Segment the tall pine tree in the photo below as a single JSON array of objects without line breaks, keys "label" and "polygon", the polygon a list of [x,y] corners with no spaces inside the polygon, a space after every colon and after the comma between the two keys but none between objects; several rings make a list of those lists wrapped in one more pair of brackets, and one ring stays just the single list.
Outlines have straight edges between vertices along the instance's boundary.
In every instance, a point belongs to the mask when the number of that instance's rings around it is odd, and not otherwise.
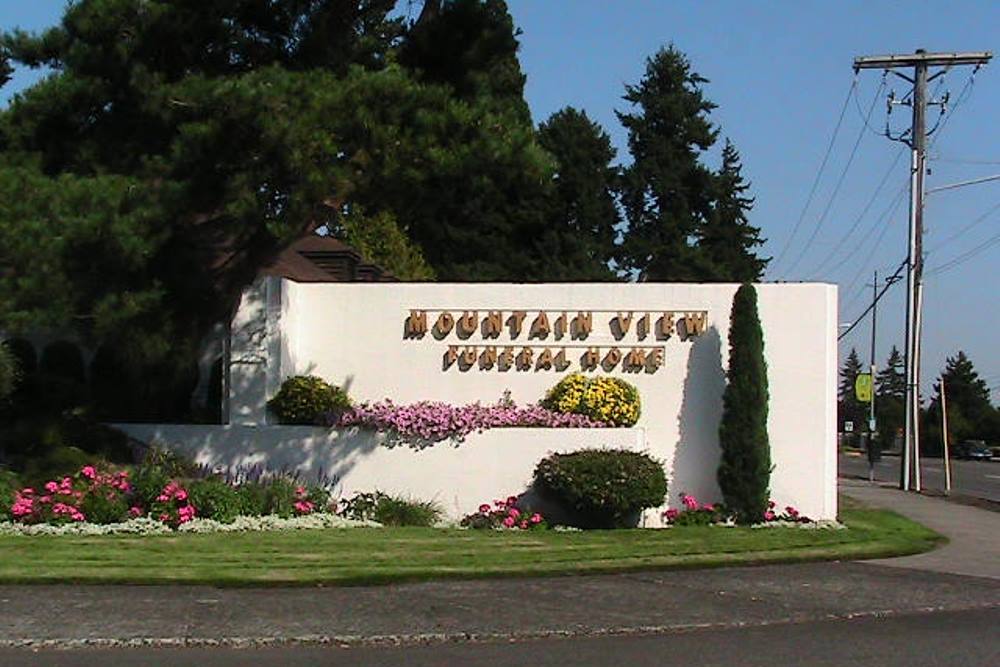
[{"label": "tall pine tree", "polygon": [[839,373],[840,381],[838,389],[839,407],[839,430],[846,431],[846,423],[850,421],[853,425],[853,433],[859,433],[866,418],[866,407],[857,400],[855,386],[857,377],[863,370],[862,365],[858,356],[856,349],[852,347]]},{"label": "tall pine tree", "polygon": [[[973,362],[962,350],[954,356],[947,358],[945,368],[941,375],[945,384],[949,439],[952,445],[967,439],[983,439],[992,426],[994,414],[988,386],[975,369]],[[933,386],[934,394],[924,415],[924,426],[921,432],[921,450],[928,454],[941,454],[943,449],[941,410],[941,381],[937,380]]]},{"label": "tall pine tree", "polygon": [[758,313],[756,289],[750,284],[743,284],[735,294],[731,314],[729,337],[730,348],[726,387],[723,396],[723,411],[719,432],[720,444],[722,451],[717,477],[726,508],[734,513],[738,524],[753,524],[763,521],[769,498],[769,484],[772,467],[767,426],[769,394],[763,335]]},{"label": "tall pine tree", "polygon": [[894,345],[891,350],[884,368],[877,373],[876,380],[876,415],[878,435],[878,441],[883,451],[892,448],[896,441],[896,436],[904,426],[905,391],[906,387],[904,361],[898,348]]},{"label": "tall pine tree", "polygon": [[769,260],[758,256],[754,249],[764,244],[759,228],[749,224],[748,215],[754,205],[754,198],[748,195],[750,184],[743,179],[740,155],[735,146],[727,138],[722,153],[722,164],[715,177],[713,201],[710,213],[699,229],[697,245],[702,254],[708,274],[702,279],[723,282],[755,282],[761,279]]},{"label": "tall pine tree", "polygon": [[698,281],[706,275],[705,260],[696,245],[696,236],[711,211],[714,174],[699,161],[702,153],[714,144],[717,134],[707,115],[716,106],[704,96],[701,85],[708,81],[693,71],[687,58],[671,45],[647,60],[644,76],[638,84],[626,86],[625,100],[629,105],[628,110],[616,114],[627,131],[632,162],[623,172],[621,200],[628,226],[619,255],[620,266],[643,281]]},{"label": "tall pine tree", "polygon": [[538,128],[539,144],[554,158],[553,188],[546,201],[545,214],[547,226],[542,241],[543,247],[549,252],[550,260],[545,267],[545,280],[613,280],[618,277],[609,265],[616,250],[615,242],[620,218],[615,196],[619,171],[611,164],[616,154],[607,133],[583,111],[568,107],[555,113]]}]

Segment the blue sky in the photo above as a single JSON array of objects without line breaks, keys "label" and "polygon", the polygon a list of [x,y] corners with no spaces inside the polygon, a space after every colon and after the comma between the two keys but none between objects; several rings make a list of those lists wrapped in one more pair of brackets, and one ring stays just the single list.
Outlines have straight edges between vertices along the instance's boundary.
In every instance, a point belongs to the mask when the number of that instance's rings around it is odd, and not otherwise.
[{"label": "blue sky", "polygon": [[[841,322],[851,322],[865,308],[873,269],[890,274],[906,253],[906,201],[886,216],[907,180],[908,155],[897,156],[902,146],[865,129],[862,116],[872,107],[870,126],[880,133],[886,122],[884,92],[876,99],[883,76],[877,71],[861,72],[852,93],[854,56],[898,52],[999,50],[1000,3],[984,0],[977,2],[789,2],[589,0],[508,0],[515,22],[521,30],[521,61],[528,78],[526,93],[536,122],[568,104],[583,109],[606,128],[626,161],[625,136],[613,112],[623,108],[623,86],[641,79],[645,58],[670,42],[688,55],[696,71],[709,79],[707,94],[718,106],[712,120],[739,147],[758,202],[751,217],[768,238],[767,255],[784,255],[767,277],[773,280],[819,280],[838,283],[841,290]],[[964,348],[990,386],[1000,388],[1000,297],[1000,246],[999,242],[953,268],[928,277],[925,296],[924,379],[939,372],[946,356]],[[964,97],[933,143],[927,188],[1000,173],[1000,125],[995,121],[1000,102],[1000,60],[980,71],[967,87],[971,68],[954,68],[933,91]],[[926,212],[928,270],[973,250],[1000,234],[1000,181],[929,195]],[[0,26],[39,29],[59,20],[63,0],[0,1]],[[902,345],[904,292],[900,283],[879,304],[878,360],[883,362],[892,344]],[[801,213],[845,101],[848,107],[810,207]],[[855,344],[867,364],[870,326],[866,321],[842,342],[844,350]],[[0,103],[37,75],[22,73],[0,95]],[[891,117],[893,128],[906,128],[908,108],[897,107]],[[901,96],[909,89],[904,81],[890,77],[886,87]],[[859,137],[858,148],[848,169],[844,168]],[[788,241],[801,215],[798,232]],[[714,165],[717,154],[705,156]]]}]

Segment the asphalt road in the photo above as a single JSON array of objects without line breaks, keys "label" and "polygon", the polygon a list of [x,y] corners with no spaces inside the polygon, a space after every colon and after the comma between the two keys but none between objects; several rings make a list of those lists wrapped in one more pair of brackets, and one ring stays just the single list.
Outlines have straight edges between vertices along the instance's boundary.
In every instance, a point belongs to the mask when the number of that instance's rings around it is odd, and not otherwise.
[{"label": "asphalt road", "polygon": [[[1000,502],[1000,461],[969,461],[952,459],[952,489],[954,493]],[[943,459],[925,459],[921,459],[921,480],[923,489],[943,491],[945,486]],[[868,462],[864,456],[850,456],[842,454],[839,458],[839,473],[843,477],[868,479]],[[900,461],[899,457],[884,457],[875,467],[875,480],[883,482],[898,482]]]},{"label": "asphalt road", "polygon": [[707,667],[841,667],[845,665],[877,665],[881,667],[983,666],[1000,664],[1000,607],[986,610],[928,613],[883,617],[872,617],[744,628],[698,630],[665,635],[537,640],[502,643],[453,643],[398,647],[285,647],[258,649],[201,649],[63,650],[0,650],[0,664],[9,667],[95,667],[109,665],[124,667],[141,665],[234,667],[251,664],[289,667],[329,665],[375,666],[487,665],[498,667],[521,665],[593,667],[607,665],[636,667],[677,665]]}]

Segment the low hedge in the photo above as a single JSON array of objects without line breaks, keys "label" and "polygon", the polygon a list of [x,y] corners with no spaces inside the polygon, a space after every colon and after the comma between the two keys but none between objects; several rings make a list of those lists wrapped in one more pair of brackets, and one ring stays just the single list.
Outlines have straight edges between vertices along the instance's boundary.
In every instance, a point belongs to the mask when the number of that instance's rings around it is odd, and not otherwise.
[{"label": "low hedge", "polygon": [[350,400],[346,392],[316,376],[296,376],[285,379],[278,392],[268,403],[268,407],[282,424],[299,425],[324,425],[329,414],[344,410],[350,407]]},{"label": "low hedge", "polygon": [[559,504],[575,517],[575,523],[584,528],[615,528],[633,526],[638,514],[644,509],[661,505],[666,497],[667,483],[663,467],[659,462],[647,455],[626,450],[588,449],[565,454],[553,454],[541,460],[536,467],[534,477],[535,489],[545,497]]}]

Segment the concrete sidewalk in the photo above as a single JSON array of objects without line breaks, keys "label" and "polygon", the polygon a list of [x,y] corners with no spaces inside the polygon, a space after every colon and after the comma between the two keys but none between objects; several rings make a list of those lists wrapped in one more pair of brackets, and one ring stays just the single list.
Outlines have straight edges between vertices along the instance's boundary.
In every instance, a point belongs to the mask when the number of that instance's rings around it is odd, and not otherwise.
[{"label": "concrete sidewalk", "polygon": [[831,563],[553,578],[439,582],[372,587],[252,589],[175,586],[0,586],[0,647],[159,646],[257,646],[273,644],[371,644],[660,633],[703,628],[751,627],[834,619],[906,614],[945,610],[987,609],[1000,606],[1000,581],[921,572],[861,563]]},{"label": "concrete sidewalk", "polygon": [[884,565],[938,572],[1000,579],[1000,513],[950,502],[940,497],[932,497],[901,491],[896,488],[857,480],[841,479],[838,483],[843,494],[872,506],[893,510],[947,537],[950,541],[947,545],[927,553],[911,556],[873,561]]}]

